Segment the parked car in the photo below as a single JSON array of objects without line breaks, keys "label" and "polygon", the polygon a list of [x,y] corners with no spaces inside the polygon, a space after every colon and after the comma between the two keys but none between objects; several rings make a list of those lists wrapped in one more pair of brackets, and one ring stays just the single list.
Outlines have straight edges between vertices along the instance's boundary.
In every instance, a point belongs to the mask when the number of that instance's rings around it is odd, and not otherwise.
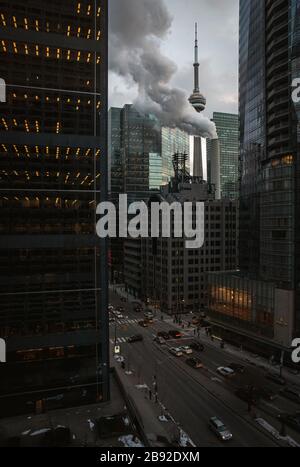
[{"label": "parked car", "polygon": [[143,336],[141,335],[134,335],[132,336],[127,339],[128,343],[134,343],[143,341]]},{"label": "parked car", "polygon": [[165,340],[169,340],[170,338],[169,333],[164,331],[160,331],[162,332],[158,332],[157,335],[159,337],[163,338]]},{"label": "parked car", "polygon": [[145,320],[140,321],[138,322],[139,326],[143,327],[144,328],[150,327],[149,326],[149,321]]},{"label": "parked car", "polygon": [[285,418],[285,423],[289,426],[296,431],[300,433],[300,415],[299,413],[294,415],[289,415],[286,417]]},{"label": "parked car", "polygon": [[183,356],[182,350],[179,348],[171,347],[169,350],[171,354],[177,357],[179,357]]},{"label": "parked car", "polygon": [[186,361],[186,363],[190,366],[195,369],[202,369],[204,367],[203,364],[199,359],[192,357],[193,358],[188,358]]},{"label": "parked car", "polygon": [[196,341],[191,344],[190,345],[191,349],[199,352],[203,352],[205,349],[204,345]]},{"label": "parked car", "polygon": [[160,345],[165,345],[166,343],[164,339],[162,337],[156,336],[154,339],[154,341]]},{"label": "parked car", "polygon": [[170,330],[169,333],[170,338],[176,339],[180,339],[182,337],[182,333],[180,331],[176,330]]},{"label": "parked car", "polygon": [[219,367],[217,370],[217,372],[223,376],[228,378],[234,376],[235,372],[230,368],[226,367]]},{"label": "parked car", "polygon": [[244,374],[242,373],[244,373],[246,368],[243,365],[235,363],[231,363],[227,366],[231,369],[236,373]]},{"label": "parked car", "polygon": [[204,319],[201,319],[200,322],[200,327],[205,328],[209,328],[211,327],[211,323],[208,321]]},{"label": "parked car", "polygon": [[284,378],[279,375],[275,373],[268,373],[266,376],[267,379],[279,385],[284,386],[286,385],[286,381],[285,378]]},{"label": "parked car", "polygon": [[228,441],[232,439],[233,437],[232,433],[229,430],[221,420],[216,417],[212,417],[209,422],[209,426],[212,431],[217,435],[217,437],[223,441]]},{"label": "parked car", "polygon": [[293,389],[291,388],[287,388],[283,390],[282,389],[281,394],[282,396],[297,403],[300,403],[300,394],[299,390]]},{"label": "parked car", "polygon": [[189,355],[190,355],[194,352],[193,351],[189,346],[181,346],[180,348],[184,354]]},{"label": "parked car", "polygon": [[264,387],[259,387],[261,388],[255,388],[254,393],[258,395],[257,396],[265,400],[271,401],[275,400],[275,399],[277,395],[275,392],[268,388]]},{"label": "parked car", "polygon": [[199,318],[195,316],[192,318],[192,324],[194,325],[198,325],[200,322],[200,318]]},{"label": "parked car", "polygon": [[245,387],[247,388],[240,388],[235,391],[235,394],[238,398],[247,403],[249,403],[251,399],[252,404],[257,404],[257,403],[259,400],[258,395],[254,393],[254,390],[251,395],[251,393],[249,390],[249,388]]}]

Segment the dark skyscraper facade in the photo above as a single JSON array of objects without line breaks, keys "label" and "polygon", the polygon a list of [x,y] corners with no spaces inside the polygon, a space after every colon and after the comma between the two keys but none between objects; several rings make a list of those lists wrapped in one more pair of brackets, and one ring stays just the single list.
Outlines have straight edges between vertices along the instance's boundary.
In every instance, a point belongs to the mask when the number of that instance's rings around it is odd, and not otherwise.
[{"label": "dark skyscraper facade", "polygon": [[240,230],[240,266],[245,270],[257,270],[259,262],[259,217],[260,213],[259,202],[259,192],[260,162],[265,149],[265,114],[264,110],[265,96],[265,8],[264,1],[259,0],[249,1],[240,1],[240,26],[239,75],[240,130],[241,183],[240,200],[240,213],[241,217]]},{"label": "dark skyscraper facade", "polygon": [[300,105],[292,98],[294,78],[300,78],[300,1],[240,0],[240,150],[241,154],[240,213],[240,272],[230,276],[212,277],[211,308],[219,320],[227,322],[227,330],[236,324],[238,333],[245,333],[261,342],[287,349],[291,346],[293,336],[298,336],[300,331],[300,238],[299,234],[300,140]]},{"label": "dark skyscraper facade", "polygon": [[297,46],[297,24],[299,17],[296,4],[285,1],[277,2],[241,1],[240,20],[240,104],[241,126],[241,233],[240,264],[242,268],[258,275],[263,279],[272,281],[286,288],[295,288],[295,249],[297,234],[295,227],[295,207],[297,188],[298,145],[297,141],[298,121],[296,105],[292,100],[292,81],[299,72],[299,45]]},{"label": "dark skyscraper facade", "polygon": [[[96,205],[107,196],[107,143],[106,139],[107,87],[107,0],[85,1],[51,1],[32,0],[6,2],[0,1],[0,77],[6,81],[7,101],[0,104],[0,194],[1,216],[0,247],[1,262],[0,279],[0,337],[7,339],[8,363],[1,371],[9,372],[13,362],[24,362],[24,373],[32,375],[30,390],[36,385],[36,375],[40,374],[39,384],[48,387],[61,384],[68,373],[62,362],[92,360],[91,373],[96,384],[95,391],[99,399],[108,398],[108,349],[106,244],[95,235]],[[28,389],[23,382],[22,390]]]},{"label": "dark skyscraper facade", "polygon": [[[293,212],[295,221],[295,238],[294,253],[295,263],[294,267],[295,275],[294,279],[295,287],[295,335],[300,336],[300,214],[299,216],[300,210],[300,103],[293,102],[291,106],[291,112],[290,116],[291,122],[291,133],[293,148],[293,154],[295,162],[295,203],[293,208]],[[292,0],[290,6],[289,14],[290,28],[289,45],[290,55],[290,59],[289,63],[292,80],[300,78],[300,0]]]}]

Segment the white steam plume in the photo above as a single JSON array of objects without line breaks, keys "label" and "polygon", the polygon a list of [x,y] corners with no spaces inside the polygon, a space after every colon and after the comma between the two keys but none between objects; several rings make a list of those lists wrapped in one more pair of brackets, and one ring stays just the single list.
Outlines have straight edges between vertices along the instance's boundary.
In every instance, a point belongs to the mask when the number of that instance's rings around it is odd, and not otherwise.
[{"label": "white steam plume", "polygon": [[197,114],[188,101],[188,97],[182,89],[171,87],[170,82],[177,69],[176,64],[161,53],[161,41],[169,32],[173,21],[163,0],[110,0],[110,58],[109,69],[124,78],[130,87],[133,81],[137,85],[139,93],[134,105],[140,112],[146,113],[150,112],[157,116],[164,126],[181,128],[189,133],[209,138],[217,138],[215,124],[202,115]]}]

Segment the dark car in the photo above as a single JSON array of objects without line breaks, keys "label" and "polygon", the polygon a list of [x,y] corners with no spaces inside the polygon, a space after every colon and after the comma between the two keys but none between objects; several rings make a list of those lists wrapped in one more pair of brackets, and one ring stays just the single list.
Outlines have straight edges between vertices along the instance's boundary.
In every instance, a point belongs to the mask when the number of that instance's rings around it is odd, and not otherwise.
[{"label": "dark car", "polygon": [[258,388],[255,388],[254,393],[257,394],[258,398],[261,398],[268,401],[272,401],[276,398],[277,394],[275,392],[268,388],[262,387]]},{"label": "dark car", "polygon": [[284,418],[286,424],[296,431],[300,433],[300,414],[295,414],[297,415],[290,415]]},{"label": "dark car", "polygon": [[143,336],[141,335],[134,335],[128,338],[128,343],[134,343],[143,341]]},{"label": "dark car", "polygon": [[116,311],[121,312],[119,313],[124,313],[125,309],[123,306],[118,306],[116,309]]},{"label": "dark car", "polygon": [[196,325],[200,324],[200,318],[199,318],[195,316],[192,318],[192,324],[195,325]]},{"label": "dark car", "polygon": [[235,363],[231,363],[227,366],[230,368],[236,373],[238,373],[243,374],[245,371],[245,366],[244,366],[240,364]]},{"label": "dark car", "polygon": [[140,326],[144,328],[150,327],[149,326],[149,321],[145,320],[141,320],[143,321],[139,321],[138,325],[139,323],[139,327]]},{"label": "dark car", "polygon": [[210,419],[209,424],[210,429],[215,433],[217,437],[223,441],[230,441],[233,437],[232,433],[229,430],[221,420],[216,417],[214,417]]},{"label": "dark car", "polygon": [[190,345],[191,349],[192,349],[199,352],[203,352],[205,350],[204,345],[198,342],[194,342]]},{"label": "dark car", "polygon": [[123,297],[121,298],[121,302],[126,303],[127,301],[127,299]]},{"label": "dark car", "polygon": [[182,333],[180,331],[176,330],[172,330],[170,331],[169,332],[169,336],[174,339],[180,339],[182,337]]},{"label": "dark car", "polygon": [[154,338],[154,342],[155,342],[160,345],[166,345],[166,343],[164,339],[161,337],[157,336]]},{"label": "dark car", "polygon": [[203,363],[199,359],[192,357],[194,358],[188,358],[186,361],[186,363],[190,366],[195,369],[202,369],[203,367]]},{"label": "dark car", "polygon": [[235,395],[240,399],[245,402],[249,403],[250,402],[254,404],[256,404],[259,400],[258,394],[253,390],[252,391],[248,388],[246,387],[244,388],[240,388],[235,391]]},{"label": "dark car", "polygon": [[300,403],[300,391],[289,388],[285,388],[281,393],[282,396],[288,399],[297,403]]},{"label": "dark car", "polygon": [[200,323],[199,323],[201,328],[209,328],[211,327],[211,323],[204,319],[200,319]]},{"label": "dark car", "polygon": [[142,307],[138,305],[134,307],[134,311],[137,313],[141,313],[142,311]]},{"label": "dark car", "polygon": [[163,338],[165,340],[169,340],[170,338],[169,333],[167,332],[162,331],[157,333],[157,337]]},{"label": "dark car", "polygon": [[279,375],[275,373],[268,373],[266,376],[266,378],[274,383],[279,385],[284,386],[286,385],[286,381],[285,378],[284,378]]}]

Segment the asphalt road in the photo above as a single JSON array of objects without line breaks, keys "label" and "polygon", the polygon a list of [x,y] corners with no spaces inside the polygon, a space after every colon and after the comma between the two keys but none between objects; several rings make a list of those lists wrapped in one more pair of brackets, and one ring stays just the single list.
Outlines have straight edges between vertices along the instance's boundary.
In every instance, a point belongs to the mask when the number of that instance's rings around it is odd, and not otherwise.
[{"label": "asphalt road", "polygon": [[[200,447],[205,446],[264,447],[277,446],[276,441],[259,428],[248,414],[246,403],[238,399],[234,394],[234,389],[242,385],[259,381],[265,383],[265,375],[260,373],[258,369],[248,366],[245,375],[237,375],[235,380],[228,381],[217,373],[217,368],[238,360],[233,358],[224,351],[209,343],[205,343],[205,352],[196,355],[204,362],[205,370],[194,370],[185,363],[186,357],[177,358],[171,355],[168,348],[172,346],[188,344],[194,339],[192,330],[185,330],[185,336],[179,341],[168,341],[166,346],[160,346],[152,341],[158,331],[167,331],[175,327],[173,323],[160,321],[160,315],[149,328],[142,328],[137,322],[143,319],[143,314],[134,312],[131,304],[121,303],[117,296],[112,295],[111,302],[115,306],[121,305],[125,308],[124,319],[111,324],[111,344],[114,345],[114,338],[116,330],[117,342],[125,359],[127,370],[132,370],[139,377],[141,384],[145,383],[150,387],[155,375],[158,383],[158,393],[160,401],[164,404],[175,419],[189,435],[195,444]],[[233,433],[233,441],[227,444],[219,441],[209,429],[208,422],[213,415],[219,417]],[[125,339],[134,334],[143,334],[143,342],[128,344]]]}]

